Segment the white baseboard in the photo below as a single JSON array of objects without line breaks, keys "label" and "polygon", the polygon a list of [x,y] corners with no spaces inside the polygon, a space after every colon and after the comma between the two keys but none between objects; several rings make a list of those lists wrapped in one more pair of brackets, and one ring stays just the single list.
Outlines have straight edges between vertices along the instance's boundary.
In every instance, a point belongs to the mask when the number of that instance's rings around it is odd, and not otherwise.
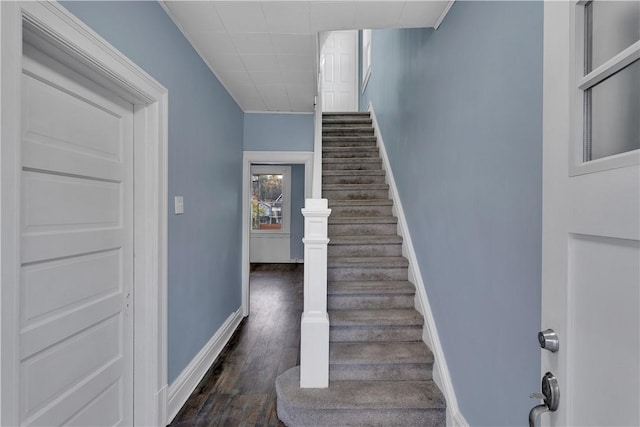
[{"label": "white baseboard", "polygon": [[370,102],[368,107],[372,120],[384,168],[386,172],[386,178],[393,204],[394,213],[398,219],[398,232],[403,238],[403,254],[409,261],[409,280],[416,286],[416,308],[424,316],[423,339],[432,351],[435,358],[434,369],[434,380],[444,394],[447,404],[447,426],[468,427],[468,424],[459,410],[455,393],[435,323],[421,272],[419,267],[401,202],[382,136],[377,121],[373,106]]},{"label": "white baseboard", "polygon": [[204,347],[200,351],[170,386],[168,391],[167,418],[168,423],[172,422],[177,414],[218,356],[231,337],[243,318],[242,309],[238,309],[236,312],[232,313]]}]

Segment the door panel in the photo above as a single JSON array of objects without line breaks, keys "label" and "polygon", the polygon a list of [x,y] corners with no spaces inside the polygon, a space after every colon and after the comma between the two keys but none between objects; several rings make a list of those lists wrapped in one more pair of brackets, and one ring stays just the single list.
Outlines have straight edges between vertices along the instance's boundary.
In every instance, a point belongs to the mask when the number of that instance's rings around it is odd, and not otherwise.
[{"label": "door panel", "polygon": [[19,311],[20,325],[19,343],[20,425],[131,425],[133,418],[133,313],[130,303],[133,285],[133,106],[29,45],[25,45],[22,77],[21,270]]},{"label": "door panel", "polygon": [[341,111],[345,112],[357,110],[357,31],[333,31],[328,37],[322,49],[323,64],[323,84],[322,88],[323,94],[323,111],[329,112],[334,111]]},{"label": "door panel", "polygon": [[572,391],[568,401],[576,408],[590,408],[590,410],[572,410],[572,424],[581,426],[630,425],[640,425],[638,406],[640,399],[640,348],[638,338],[640,334],[640,318],[638,308],[640,297],[640,272],[638,268],[640,253],[638,241],[578,235],[571,235],[569,241],[568,328],[570,341],[566,343],[570,360],[567,375]]}]

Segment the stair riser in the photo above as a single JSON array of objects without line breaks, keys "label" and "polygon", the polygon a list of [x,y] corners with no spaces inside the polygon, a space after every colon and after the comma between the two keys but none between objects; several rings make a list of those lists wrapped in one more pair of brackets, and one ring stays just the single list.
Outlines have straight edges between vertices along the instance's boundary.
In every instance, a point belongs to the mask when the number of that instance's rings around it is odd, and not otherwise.
[{"label": "stair riser", "polygon": [[344,147],[349,148],[365,146],[376,146],[377,144],[376,136],[356,137],[346,136],[336,137],[324,136],[322,139],[322,147]]},{"label": "stair riser", "polygon": [[328,249],[328,256],[355,257],[395,256],[402,256],[402,244],[345,244],[335,245],[329,244]]},{"label": "stair riser", "polygon": [[323,176],[322,181],[323,184],[385,184],[385,175],[330,175],[328,176]]},{"label": "stair riser", "polygon": [[332,207],[330,206],[332,216],[355,217],[362,217],[385,216],[392,216],[392,206],[374,206],[376,207],[368,206],[336,206]]},{"label": "stair riser", "polygon": [[325,162],[323,159],[323,170],[382,170],[381,161],[361,162],[329,162],[331,161]]},{"label": "stair riser", "polygon": [[408,280],[408,267],[329,267],[327,271],[327,279],[330,281],[349,281],[372,280]]},{"label": "stair riser", "polygon": [[331,200],[363,200],[380,199],[384,199],[388,198],[388,190],[325,190],[322,192],[323,198]]},{"label": "stair riser", "polygon": [[327,302],[329,309],[383,309],[410,308],[414,308],[414,295],[403,294],[405,295],[329,295]]},{"label": "stair riser", "polygon": [[357,158],[372,157],[374,158],[379,156],[378,148],[374,147],[369,147],[365,148],[361,148],[352,150],[340,151],[324,150],[322,155],[323,159],[342,158]]},{"label": "stair riser", "polygon": [[432,364],[417,364],[370,365],[330,365],[329,374],[330,372],[330,381],[360,380],[369,381],[424,381],[432,379]]},{"label": "stair riser", "polygon": [[378,326],[364,327],[356,327],[350,326],[342,327],[330,326],[330,342],[395,342],[418,341],[422,339],[422,326],[396,326],[382,327]]},{"label": "stair riser", "polygon": [[344,236],[367,235],[397,235],[397,224],[391,224],[329,224],[328,229],[329,236]]},{"label": "stair riser", "polygon": [[345,127],[340,127],[338,128],[328,128],[330,129],[323,128],[322,133],[323,137],[350,136],[374,136],[374,128],[352,127],[353,128]]}]

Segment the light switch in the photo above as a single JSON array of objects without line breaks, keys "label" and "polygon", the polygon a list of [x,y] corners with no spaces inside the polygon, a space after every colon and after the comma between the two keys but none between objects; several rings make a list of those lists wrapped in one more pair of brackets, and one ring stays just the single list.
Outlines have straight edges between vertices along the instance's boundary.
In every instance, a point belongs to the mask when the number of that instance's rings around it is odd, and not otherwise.
[{"label": "light switch", "polygon": [[184,207],[183,196],[175,196],[174,200],[175,202],[175,213],[176,215],[185,213],[184,212]]}]

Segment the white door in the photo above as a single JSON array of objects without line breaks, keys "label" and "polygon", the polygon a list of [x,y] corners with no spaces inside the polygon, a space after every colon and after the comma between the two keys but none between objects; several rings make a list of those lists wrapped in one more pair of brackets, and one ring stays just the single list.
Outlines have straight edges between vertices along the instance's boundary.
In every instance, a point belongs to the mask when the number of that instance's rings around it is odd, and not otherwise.
[{"label": "white door", "polygon": [[348,112],[357,111],[358,107],[357,78],[357,45],[358,35],[357,31],[335,31],[330,33],[322,49],[323,76],[322,89],[322,106],[324,112]]},{"label": "white door", "polygon": [[286,263],[291,262],[290,252],[291,188],[291,166],[274,165],[272,166],[251,166],[251,201],[249,199],[251,216],[250,233],[250,263]]},{"label": "white door", "polygon": [[21,181],[21,260],[19,306],[19,416],[21,425],[74,426],[132,425],[133,419],[133,313],[131,308],[133,284],[133,106],[26,43],[24,48],[22,86]]},{"label": "white door", "polygon": [[542,424],[592,426],[640,426],[640,176],[639,165],[640,153],[640,6],[639,2],[545,2],[544,21],[544,108],[542,329],[551,328],[558,333],[560,346],[557,353],[542,350],[542,372],[551,371],[558,379],[560,390],[559,411],[541,415]]}]

